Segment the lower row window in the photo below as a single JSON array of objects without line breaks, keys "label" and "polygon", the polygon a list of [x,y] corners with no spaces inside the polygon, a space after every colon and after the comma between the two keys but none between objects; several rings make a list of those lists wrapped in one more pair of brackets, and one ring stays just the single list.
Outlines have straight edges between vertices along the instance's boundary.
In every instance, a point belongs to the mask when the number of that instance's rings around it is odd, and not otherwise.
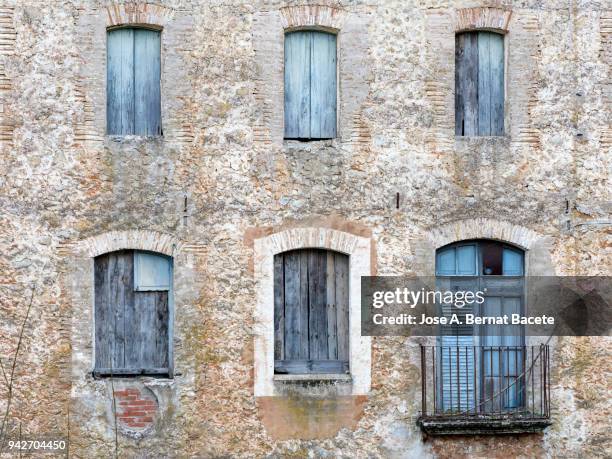
[{"label": "lower row window", "polygon": [[320,249],[301,249],[274,255],[274,354],[275,362],[274,369],[276,374],[349,373],[349,257],[344,254]]},{"label": "lower row window", "polygon": [[95,284],[95,364],[94,373],[98,376],[125,375],[171,375],[170,320],[172,301],[172,258],[155,253],[127,250],[105,254],[97,257],[94,262]]}]

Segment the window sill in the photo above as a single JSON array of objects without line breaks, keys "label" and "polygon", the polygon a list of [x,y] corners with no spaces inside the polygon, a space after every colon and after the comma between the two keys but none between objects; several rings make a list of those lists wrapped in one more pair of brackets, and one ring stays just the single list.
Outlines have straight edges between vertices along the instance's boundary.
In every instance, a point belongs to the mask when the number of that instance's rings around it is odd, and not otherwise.
[{"label": "window sill", "polygon": [[504,416],[502,415],[495,416],[489,415],[476,415],[472,416],[422,416],[416,421],[423,432],[429,435],[490,435],[513,434],[525,434],[542,432],[546,428],[552,424],[548,417],[535,417],[511,415]]},{"label": "window sill", "polygon": [[455,140],[458,141],[475,141],[480,139],[493,140],[509,140],[510,138],[508,135],[504,134],[496,136],[480,136],[476,135],[472,136],[463,136],[455,135]]},{"label": "window sill", "polygon": [[160,379],[173,379],[174,375],[170,375],[168,369],[159,368],[145,369],[115,369],[101,368],[92,371],[93,377],[97,379],[112,378],[123,378],[146,377]]},{"label": "window sill", "polygon": [[286,147],[294,148],[298,149],[303,148],[308,148],[314,146],[333,146],[339,139],[337,136],[336,138],[322,139],[283,139],[283,145]]},{"label": "window sill", "polygon": [[275,374],[273,378],[275,382],[291,383],[310,382],[330,382],[351,383],[352,379],[351,374],[313,373],[311,374]]},{"label": "window sill", "polygon": [[117,142],[127,142],[129,141],[136,142],[153,141],[158,142],[164,139],[164,135],[131,135],[105,134],[105,138],[110,141]]}]

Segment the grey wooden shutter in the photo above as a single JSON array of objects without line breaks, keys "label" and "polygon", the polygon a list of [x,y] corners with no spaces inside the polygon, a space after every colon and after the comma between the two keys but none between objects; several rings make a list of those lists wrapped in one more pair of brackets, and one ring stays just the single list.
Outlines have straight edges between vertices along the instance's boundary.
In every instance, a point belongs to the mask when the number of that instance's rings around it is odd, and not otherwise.
[{"label": "grey wooden shutter", "polygon": [[146,29],[133,29],[128,28],[109,31],[107,42],[107,132],[112,135],[161,135],[160,95],[160,32]]},{"label": "grey wooden shutter", "polygon": [[99,375],[144,374],[169,374],[169,343],[170,291],[136,291],[134,277],[134,251],[120,251],[98,256],[95,261],[95,373]]},{"label": "grey wooden shutter", "polygon": [[274,287],[275,351],[275,373],[348,373],[349,348],[348,277],[348,256],[338,253],[314,249],[307,249],[287,252],[275,256]]},{"label": "grey wooden shutter", "polygon": [[292,139],[321,139],[332,138],[336,137],[337,89],[337,63],[336,36],[329,33],[314,31],[299,31],[285,34],[285,86],[284,90],[285,106],[285,138]]},{"label": "grey wooden shutter", "polygon": [[485,31],[460,33],[456,36],[455,63],[455,131],[457,136],[498,136],[504,134],[504,39],[502,35]]}]

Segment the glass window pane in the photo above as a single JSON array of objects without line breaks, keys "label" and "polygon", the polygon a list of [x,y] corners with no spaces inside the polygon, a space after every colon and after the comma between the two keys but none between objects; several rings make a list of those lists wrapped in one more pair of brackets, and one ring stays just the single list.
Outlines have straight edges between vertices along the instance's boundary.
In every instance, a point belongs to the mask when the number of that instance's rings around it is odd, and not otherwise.
[{"label": "glass window pane", "polygon": [[476,260],[476,245],[467,245],[465,246],[461,246],[457,248],[457,274],[462,275],[477,275]]},{"label": "glass window pane", "polygon": [[456,275],[455,254],[455,248],[447,248],[449,249],[444,249],[438,252],[437,257],[437,262],[436,271],[437,275]]},{"label": "glass window pane", "polygon": [[516,250],[514,250],[507,248],[503,248],[503,275],[519,276],[523,274],[523,254]]}]

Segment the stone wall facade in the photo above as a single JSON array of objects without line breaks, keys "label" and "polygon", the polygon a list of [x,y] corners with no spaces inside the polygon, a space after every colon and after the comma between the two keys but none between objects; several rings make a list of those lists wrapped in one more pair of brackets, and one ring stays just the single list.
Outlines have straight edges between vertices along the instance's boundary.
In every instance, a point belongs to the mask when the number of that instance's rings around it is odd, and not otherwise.
[{"label": "stone wall facade", "polygon": [[[258,392],[266,344],[265,333],[266,263],[279,247],[345,247],[345,253],[359,253],[359,273],[432,275],[436,248],[471,237],[507,241],[525,249],[529,274],[610,275],[612,271],[610,196],[612,9],[600,1],[424,0],[242,1],[164,0],[157,3],[90,0],[0,0],[0,359],[8,377],[0,379],[0,414],[8,408],[7,429],[24,434],[68,437],[72,457],[207,457],[212,456],[349,457],[611,457],[609,412],[610,338],[557,338],[552,341],[552,425],[541,434],[516,436],[425,438],[415,423],[420,409],[419,338],[381,337],[360,341],[360,380],[283,388],[268,379]],[[117,249],[151,250],[174,257],[174,378],[93,378],[93,256]],[[162,138],[106,136],[106,29],[124,25],[143,25],[161,29]],[[283,141],[283,32],[298,28],[318,28],[338,33],[338,138],[314,142]],[[505,136],[457,139],[454,134],[454,33],[476,28],[504,33],[506,55]]]}]

